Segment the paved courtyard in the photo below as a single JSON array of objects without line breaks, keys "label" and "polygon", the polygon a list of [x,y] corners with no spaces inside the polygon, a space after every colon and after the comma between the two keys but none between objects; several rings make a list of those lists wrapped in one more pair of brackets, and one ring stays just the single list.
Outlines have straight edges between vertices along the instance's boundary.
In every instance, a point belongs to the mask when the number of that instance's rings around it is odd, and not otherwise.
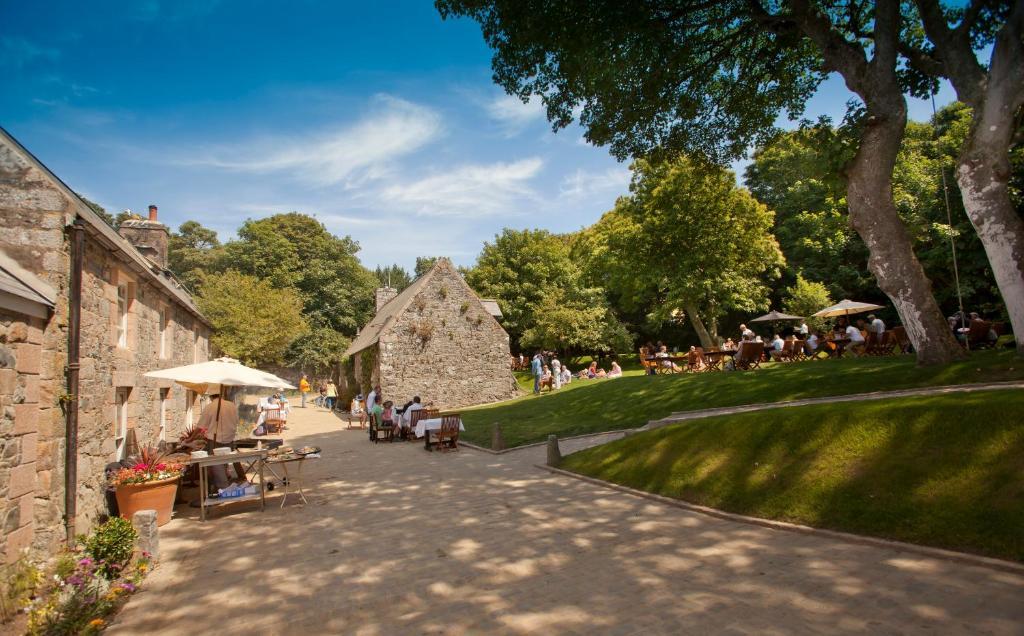
[{"label": "paved courtyard", "polygon": [[311,409],[296,409],[287,438],[290,446],[321,445],[325,456],[305,469],[308,505],[294,502],[279,510],[279,496],[270,496],[265,513],[245,502],[202,524],[187,506],[161,533],[162,562],[120,615],[110,632],[117,634],[199,634],[211,632],[269,634],[462,634],[905,633],[912,632],[1024,634],[1024,576],[900,552],[715,519],[536,469],[545,452],[543,447],[497,456],[465,449],[457,453],[426,453],[420,444],[369,444],[364,431],[349,431],[331,414]]}]

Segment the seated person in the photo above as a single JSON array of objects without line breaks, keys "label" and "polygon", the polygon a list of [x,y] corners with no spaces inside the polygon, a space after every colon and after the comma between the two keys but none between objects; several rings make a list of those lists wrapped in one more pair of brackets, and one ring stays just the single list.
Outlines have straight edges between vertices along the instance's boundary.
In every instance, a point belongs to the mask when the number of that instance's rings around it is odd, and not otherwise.
[{"label": "seated person", "polygon": [[589,374],[589,369],[587,368],[582,368],[577,374],[577,378],[580,379],[587,379],[590,377]]},{"label": "seated person", "polygon": [[752,330],[748,329],[745,324],[741,324],[739,327],[741,334],[741,339],[747,339],[747,335],[748,337],[753,338],[755,334]]},{"label": "seated person", "polygon": [[865,344],[865,340],[860,330],[854,325],[849,325],[846,328],[845,336],[851,341],[847,348],[853,352],[858,354],[864,350]]},{"label": "seated person", "polygon": [[544,365],[542,375],[540,381],[540,387],[542,391],[546,386],[549,390],[549,391],[553,390],[553,376],[550,368],[548,365]]},{"label": "seated person", "polygon": [[598,377],[598,370],[596,361],[592,361],[592,362],[587,370],[587,378],[592,379]]},{"label": "seated person", "polygon": [[622,370],[619,364],[613,360],[610,371],[606,374],[608,378],[617,378],[622,376]]},{"label": "seated person", "polygon": [[573,376],[572,372],[568,368],[567,366],[563,366],[561,372],[562,375],[561,382],[564,386],[570,384]]},{"label": "seated person", "polygon": [[360,393],[353,398],[350,407],[350,415],[349,422],[351,423],[353,418],[357,418],[362,429],[366,423],[367,416],[363,399],[363,395]]},{"label": "seated person", "polygon": [[807,355],[813,355],[818,347],[819,341],[819,337],[815,331],[809,334],[804,343],[804,350]]},{"label": "seated person", "polygon": [[595,377],[598,378],[603,378],[607,377],[607,373],[604,369],[600,368],[598,368]]},{"label": "seated person", "polygon": [[776,334],[770,344],[770,355],[773,360],[777,360],[781,358],[785,343],[780,334]]},{"label": "seated person", "polygon": [[706,365],[704,359],[697,350],[696,346],[690,346],[688,357],[692,370],[703,371]]},{"label": "seated person", "polygon": [[395,410],[392,401],[389,400],[384,402],[381,408],[380,420],[382,427],[389,428],[394,427],[396,422],[395,417]]},{"label": "seated person", "polygon": [[416,411],[424,409],[420,396],[414,396],[413,400],[404,409],[400,421],[400,425],[404,428],[410,428],[412,421],[412,413]]},{"label": "seated person", "polygon": [[277,411],[275,419],[284,419],[284,414],[279,403],[277,394],[261,399],[257,406],[257,410],[258,416],[257,421],[257,425],[265,423],[267,416],[267,411]]},{"label": "seated person", "polygon": [[723,343],[722,347],[723,351],[735,351],[737,347],[736,343],[730,338],[727,338],[725,342]]}]

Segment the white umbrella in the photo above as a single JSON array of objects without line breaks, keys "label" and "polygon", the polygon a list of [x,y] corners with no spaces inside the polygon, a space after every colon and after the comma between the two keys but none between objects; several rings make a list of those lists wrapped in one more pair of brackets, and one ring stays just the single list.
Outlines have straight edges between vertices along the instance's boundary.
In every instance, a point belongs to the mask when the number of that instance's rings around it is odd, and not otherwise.
[{"label": "white umbrella", "polygon": [[787,314],[773,310],[767,314],[753,319],[749,322],[769,322],[795,320],[802,320],[802,317]]},{"label": "white umbrella", "polygon": [[815,313],[812,317],[818,317],[822,318],[848,315],[883,309],[884,307],[875,304],[865,303],[845,299],[840,302]]},{"label": "white umbrella", "polygon": [[242,365],[238,360],[226,357],[222,357],[211,361],[148,372],[144,376],[154,378],[172,380],[198,393],[205,394],[211,389],[218,390],[222,386],[249,386],[282,389],[294,389],[295,387],[283,379],[270,373]]}]

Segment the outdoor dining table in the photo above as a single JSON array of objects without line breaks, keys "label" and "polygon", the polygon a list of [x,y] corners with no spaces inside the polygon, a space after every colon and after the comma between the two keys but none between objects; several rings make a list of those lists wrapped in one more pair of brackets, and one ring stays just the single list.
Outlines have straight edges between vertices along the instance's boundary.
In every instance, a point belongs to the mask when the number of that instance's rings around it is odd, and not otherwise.
[{"label": "outdoor dining table", "polygon": [[[431,451],[430,440],[430,431],[440,430],[443,418],[432,418],[430,419],[422,419],[417,422],[415,429],[415,434],[417,438],[425,438],[425,448]],[[459,422],[459,428],[460,432],[464,432],[465,428],[460,417]]]},{"label": "outdoor dining table", "polygon": [[[815,352],[815,356],[818,352],[825,351],[829,357],[842,358],[846,348],[851,342],[851,338],[842,338],[838,339],[824,340]],[[824,343],[831,343],[835,345],[835,349],[829,349]]]},{"label": "outdoor dining table", "polygon": [[[201,522],[206,520],[206,510],[208,506],[216,506],[259,498],[261,512],[265,507],[265,494],[264,465],[270,449],[255,449],[246,451],[238,451],[221,455],[210,455],[206,457],[190,458],[188,464],[197,466],[199,474],[200,514]],[[212,501],[207,497],[208,483],[207,470],[210,466],[225,465],[242,461],[249,460],[254,466],[260,478],[259,490],[258,494],[216,500]]]},{"label": "outdoor dining table", "polygon": [[[283,488],[283,494],[280,507],[284,508],[287,498],[289,494],[297,494],[301,499],[304,504],[308,503],[304,494],[302,486],[302,468],[307,459],[315,459],[319,456],[297,455],[292,455],[277,457],[271,457],[266,460],[269,468],[273,471],[273,467],[278,465],[282,468],[284,473],[283,477],[278,476]],[[294,479],[289,474],[288,465],[293,463],[297,464]]]},{"label": "outdoor dining table", "polygon": [[708,371],[721,370],[724,361],[726,357],[733,357],[737,354],[737,350],[722,350],[720,351],[704,351],[704,356],[708,366]]},{"label": "outdoor dining table", "polygon": [[[646,358],[646,362],[655,363],[656,373],[673,373],[677,371],[682,371],[688,363],[688,357],[684,355],[675,355],[671,356],[654,356]],[[675,368],[670,365],[664,365],[663,362],[669,362],[674,364]]]}]

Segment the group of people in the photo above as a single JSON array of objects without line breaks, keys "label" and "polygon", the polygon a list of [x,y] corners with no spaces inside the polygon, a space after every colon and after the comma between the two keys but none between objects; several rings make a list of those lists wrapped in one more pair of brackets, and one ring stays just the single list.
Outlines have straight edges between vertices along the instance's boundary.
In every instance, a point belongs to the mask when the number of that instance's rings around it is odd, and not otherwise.
[{"label": "group of people", "polygon": [[406,436],[412,432],[412,413],[426,408],[430,404],[424,404],[420,396],[415,396],[401,407],[396,407],[393,401],[384,399],[379,383],[364,397],[362,393],[356,395],[352,400],[350,406],[350,416],[357,418],[361,429],[367,426],[368,420],[371,416],[380,428],[391,428],[396,436]]},{"label": "group of people", "polygon": [[723,350],[734,350],[739,353],[746,342],[764,342],[767,357],[776,361],[783,357],[787,342],[802,342],[803,354],[810,356],[827,349],[832,352],[836,347],[835,341],[849,340],[844,349],[857,353],[863,352],[867,344],[866,335],[873,334],[876,342],[881,342],[886,329],[885,322],[873,314],[869,314],[866,319],[858,319],[856,324],[851,324],[847,316],[840,316],[830,332],[809,329],[807,323],[802,321],[793,333],[784,338],[777,332],[768,343],[742,323],[739,328],[741,334],[738,344],[729,337],[723,345]]},{"label": "group of people", "polygon": [[574,377],[578,379],[613,378],[622,376],[622,370],[618,363],[613,361],[609,370],[599,369],[597,361],[593,361],[589,366],[582,369],[574,376],[573,372],[557,358],[554,352],[546,352],[540,351],[533,356],[530,362],[530,370],[534,380],[534,394],[539,394],[545,387],[553,391],[571,383]]}]

